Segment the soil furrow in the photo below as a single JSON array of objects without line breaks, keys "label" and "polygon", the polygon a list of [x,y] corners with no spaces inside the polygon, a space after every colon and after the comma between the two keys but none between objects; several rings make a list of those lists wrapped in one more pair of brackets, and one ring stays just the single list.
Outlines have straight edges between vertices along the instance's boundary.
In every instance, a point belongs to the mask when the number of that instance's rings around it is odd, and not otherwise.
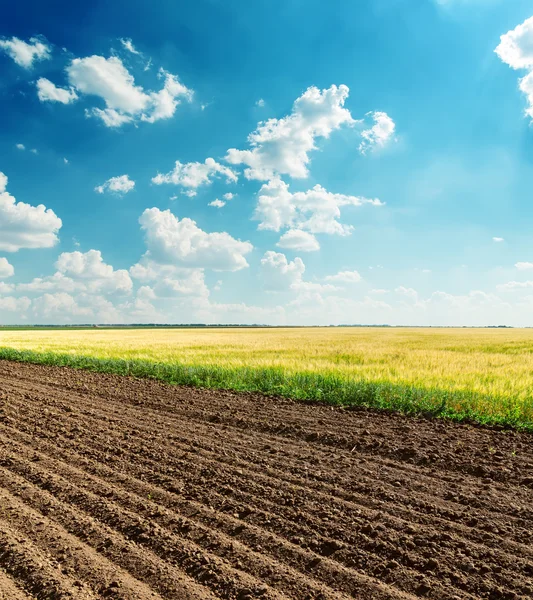
[{"label": "soil furrow", "polygon": [[36,597],[27,594],[24,590],[17,586],[16,581],[3,570],[0,568],[0,600],[31,600]]},{"label": "soil furrow", "polygon": [[[530,541],[533,528],[533,452],[529,435],[366,411],[348,411],[258,395],[168,386],[157,382],[0,361],[0,502],[12,510],[0,509],[4,536],[13,525],[43,562],[24,563],[24,548],[11,546],[11,564],[32,564],[32,568],[17,576],[2,564],[10,578],[4,583],[39,598],[108,597],[133,598],[126,583],[106,589],[107,579],[97,573],[107,565],[160,599],[214,597],[242,600],[254,598],[408,598],[413,597],[514,599],[533,597],[533,552]],[[85,567],[78,569],[76,587],[69,577],[77,552],[86,557]],[[34,516],[48,525],[41,531],[34,526]],[[91,579],[90,562],[99,565]]]}]

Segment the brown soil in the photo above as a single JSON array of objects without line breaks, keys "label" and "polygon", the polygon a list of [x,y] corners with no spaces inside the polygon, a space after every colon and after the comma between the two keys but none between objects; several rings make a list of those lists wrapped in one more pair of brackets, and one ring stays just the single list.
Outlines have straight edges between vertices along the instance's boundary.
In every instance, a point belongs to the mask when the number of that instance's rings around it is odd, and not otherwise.
[{"label": "brown soil", "polygon": [[118,599],[341,599],[474,598],[510,599],[533,598],[533,436],[365,411],[352,411],[303,404],[259,395],[172,387],[157,382],[0,361],[0,600],[113,598]]}]

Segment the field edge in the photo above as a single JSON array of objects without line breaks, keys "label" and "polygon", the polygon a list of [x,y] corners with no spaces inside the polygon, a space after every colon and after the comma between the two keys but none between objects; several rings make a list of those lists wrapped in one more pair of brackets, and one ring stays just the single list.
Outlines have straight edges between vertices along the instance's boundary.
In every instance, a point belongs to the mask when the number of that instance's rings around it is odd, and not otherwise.
[{"label": "field edge", "polygon": [[533,432],[532,406],[518,404],[511,398],[497,397],[459,390],[452,391],[435,388],[423,388],[384,381],[354,380],[308,371],[293,372],[277,367],[237,367],[233,368],[175,363],[168,363],[135,359],[104,359],[83,355],[23,350],[7,347],[0,347],[0,360],[81,369],[94,372],[153,379],[170,384],[212,389],[223,389],[241,392],[253,392],[278,396],[309,403],[319,403],[337,406],[395,411],[404,414],[447,419],[459,422],[468,422],[481,425],[516,429]]}]

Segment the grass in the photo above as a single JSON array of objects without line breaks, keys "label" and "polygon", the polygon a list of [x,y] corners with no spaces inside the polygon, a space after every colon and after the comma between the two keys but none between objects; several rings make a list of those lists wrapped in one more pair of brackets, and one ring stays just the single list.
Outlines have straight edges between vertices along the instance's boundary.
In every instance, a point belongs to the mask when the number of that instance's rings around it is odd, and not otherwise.
[{"label": "grass", "polygon": [[533,330],[336,328],[332,329],[306,329],[84,330],[40,330],[0,331],[0,358],[48,364],[65,365],[97,371],[155,378],[172,383],[279,394],[301,400],[383,408],[527,429],[533,431]]}]

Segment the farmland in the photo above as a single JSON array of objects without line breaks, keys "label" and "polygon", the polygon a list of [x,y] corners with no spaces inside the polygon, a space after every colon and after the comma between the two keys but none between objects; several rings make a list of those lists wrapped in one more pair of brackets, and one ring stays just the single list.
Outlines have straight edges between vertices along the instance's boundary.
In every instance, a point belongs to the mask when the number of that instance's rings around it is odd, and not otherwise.
[{"label": "farmland", "polygon": [[317,400],[331,403],[397,409],[409,413],[421,413],[493,424],[510,425],[530,429],[533,421],[533,329],[431,329],[351,328],[265,329],[226,329],[28,330],[0,331],[0,357],[50,364],[80,366],[105,372],[155,377],[169,382],[230,389],[263,392],[305,400]]},{"label": "farmland", "polygon": [[157,381],[0,360],[0,598],[10,600],[114,598],[124,600],[311,600],[518,599],[532,598],[533,461],[531,435],[373,411],[349,411],[325,405],[314,406],[256,394],[173,386]]}]

